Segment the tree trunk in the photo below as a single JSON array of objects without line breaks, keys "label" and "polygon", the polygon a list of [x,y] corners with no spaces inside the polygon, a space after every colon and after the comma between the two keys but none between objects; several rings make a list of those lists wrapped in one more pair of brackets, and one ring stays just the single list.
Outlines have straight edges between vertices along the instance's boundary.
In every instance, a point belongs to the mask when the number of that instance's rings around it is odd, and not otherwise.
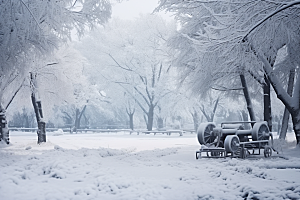
[{"label": "tree trunk", "polygon": [[85,105],[79,115],[78,118],[77,128],[80,129],[81,119],[86,109],[87,105]]},{"label": "tree trunk", "polygon": [[287,130],[288,128],[289,118],[290,114],[287,108],[285,108],[284,111],[282,122],[281,131],[280,129],[279,139],[285,139],[286,137]]},{"label": "tree trunk", "polygon": [[150,131],[151,131],[153,127],[154,113],[154,106],[152,105],[149,106],[149,111],[147,117],[148,117],[147,124],[147,130]]},{"label": "tree trunk", "polygon": [[78,123],[79,116],[79,112],[80,112],[78,108],[76,108],[75,113],[75,121],[74,125],[73,132],[77,133],[77,131],[79,124],[78,126],[79,121]]},{"label": "tree trunk", "polygon": [[159,129],[163,129],[164,127],[164,119],[162,117],[158,117],[157,122],[157,128]]},{"label": "tree trunk", "polygon": [[261,60],[264,64],[264,70],[268,76],[271,83],[277,95],[277,96],[283,103],[289,111],[292,117],[293,125],[293,127],[295,134],[298,145],[300,141],[300,78],[298,77],[295,84],[295,89],[293,97],[290,97],[284,89],[280,81],[275,74],[269,62],[262,56],[258,55]]},{"label": "tree trunk", "polygon": [[37,133],[38,137],[38,141],[37,143],[39,144],[43,142],[46,142],[46,132],[45,127],[46,123],[42,120],[42,112],[39,112],[42,110],[41,103],[36,101],[36,98],[34,93],[32,93],[31,98],[34,109],[34,110],[36,117],[38,128]]},{"label": "tree trunk", "polygon": [[[289,117],[290,114],[287,108],[285,107],[282,121],[282,125],[279,137],[281,139],[285,139],[288,127]],[[294,84],[295,74],[295,69],[293,69],[291,70],[290,71],[288,83],[287,92],[290,96],[292,96]]]},{"label": "tree trunk", "polygon": [[243,121],[249,121],[248,113],[244,110],[241,110],[242,120]]},{"label": "tree trunk", "polygon": [[278,118],[277,131],[277,135],[281,135],[280,134],[282,127],[281,125],[282,119],[283,118],[281,114]]},{"label": "tree trunk", "polygon": [[30,128],[29,117],[26,113],[26,116],[25,113],[23,117],[24,121],[24,127],[26,128]]},{"label": "tree trunk", "polygon": [[213,111],[211,115],[211,122],[213,122],[216,111],[218,105],[219,99],[219,97],[218,97],[215,103]]},{"label": "tree trunk", "polygon": [[270,87],[270,82],[266,75],[264,75],[265,84],[264,82],[263,86],[264,100],[264,122],[265,120],[268,124],[269,130],[272,131],[272,121],[271,104]]},{"label": "tree trunk", "polygon": [[300,142],[300,109],[295,110],[297,111],[291,112],[291,115],[293,123],[293,130],[294,130],[297,143],[298,145]]},{"label": "tree trunk", "polygon": [[135,109],[133,109],[133,110],[129,108],[128,110],[126,107],[126,113],[128,114],[129,118],[129,125],[131,130],[134,130],[133,117],[134,117]]},{"label": "tree trunk", "polygon": [[243,89],[244,96],[246,101],[247,107],[248,113],[249,111],[250,120],[252,121],[256,121],[256,120],[253,107],[252,104],[252,103],[249,93],[246,81],[244,74],[240,74],[240,78]]},{"label": "tree trunk", "polygon": [[[248,114],[245,110],[241,110],[242,120],[243,121],[249,121],[249,118]],[[247,123],[243,125],[245,126],[245,129],[250,129],[250,125]],[[250,121],[252,121],[251,119]],[[248,111],[249,113],[249,110]]]},{"label": "tree trunk", "polygon": [[194,108],[194,110],[192,114],[193,119],[194,127],[195,132],[197,132],[199,124],[199,118],[198,114]]},{"label": "tree trunk", "polygon": [[6,119],[5,111],[2,106],[1,104],[0,106],[0,141],[2,140],[7,144],[9,144],[10,143],[9,138],[9,131]]},{"label": "tree trunk", "polygon": [[77,107],[75,113],[75,121],[74,125],[73,132],[77,133],[77,130],[80,129],[80,123],[82,116],[85,111],[86,107],[86,105],[85,105],[82,110],[80,113],[80,111]]},{"label": "tree trunk", "polygon": [[207,122],[213,122],[217,107],[218,106],[219,98],[217,98],[217,100],[215,102],[213,110],[211,114],[210,115],[207,113],[206,113],[204,105],[202,103],[202,107],[200,107],[200,109],[202,113],[205,117],[207,120]]},{"label": "tree trunk", "polygon": [[134,126],[133,119],[134,113],[127,114],[129,115],[129,121],[130,129],[133,130],[134,130]]},{"label": "tree trunk", "polygon": [[37,133],[38,137],[38,141],[37,143],[39,144],[43,142],[46,142],[46,131],[45,126],[46,128],[46,124],[43,120],[43,115],[41,101],[39,101],[36,99],[37,87],[36,78],[36,74],[30,73],[30,79],[31,77],[30,83],[32,92],[31,94],[31,98],[34,110],[36,117],[38,128]]},{"label": "tree trunk", "polygon": [[46,142],[46,123],[44,121],[40,121],[39,123],[38,121],[38,134],[37,132],[38,136],[38,144],[43,143],[41,142]]}]

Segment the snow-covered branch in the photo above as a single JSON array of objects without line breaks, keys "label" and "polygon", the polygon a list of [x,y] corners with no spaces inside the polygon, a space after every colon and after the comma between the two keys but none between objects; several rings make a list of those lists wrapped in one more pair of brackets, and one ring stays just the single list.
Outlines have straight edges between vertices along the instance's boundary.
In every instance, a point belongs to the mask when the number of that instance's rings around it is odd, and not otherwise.
[{"label": "snow-covered branch", "polygon": [[296,5],[299,5],[300,3],[300,1],[295,1],[293,2],[292,2],[280,8],[266,16],[265,18],[261,20],[250,29],[243,38],[242,41],[244,42],[250,33],[253,32],[253,31],[267,20],[277,14],[283,11],[284,10]]},{"label": "snow-covered branch", "polygon": [[258,56],[261,60],[263,62],[265,71],[268,76],[273,87],[276,92],[278,98],[282,101],[283,101],[286,106],[290,111],[291,109],[292,111],[293,107],[292,97],[289,96],[282,86],[281,82],[279,80],[273,70],[270,64],[267,60],[267,59],[262,56],[259,53]]}]

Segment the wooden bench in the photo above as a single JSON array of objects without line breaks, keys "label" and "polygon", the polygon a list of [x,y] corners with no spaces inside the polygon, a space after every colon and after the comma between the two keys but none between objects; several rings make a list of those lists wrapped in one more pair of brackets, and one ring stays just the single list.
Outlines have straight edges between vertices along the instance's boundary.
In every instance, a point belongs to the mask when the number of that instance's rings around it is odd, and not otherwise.
[{"label": "wooden bench", "polygon": [[142,133],[148,134],[153,133],[155,135],[158,133],[166,134],[165,133],[168,135],[171,135],[173,133],[179,133],[180,137],[181,136],[183,135],[183,131],[181,130],[153,130],[151,131],[143,131]]},{"label": "wooden bench", "polygon": [[191,132],[189,133],[193,134],[197,132],[193,129],[183,129],[184,132]]},{"label": "wooden bench", "polygon": [[153,133],[155,136],[157,133],[161,133],[164,134],[168,132],[166,131],[153,130],[151,131],[144,131],[141,133],[149,134]]}]

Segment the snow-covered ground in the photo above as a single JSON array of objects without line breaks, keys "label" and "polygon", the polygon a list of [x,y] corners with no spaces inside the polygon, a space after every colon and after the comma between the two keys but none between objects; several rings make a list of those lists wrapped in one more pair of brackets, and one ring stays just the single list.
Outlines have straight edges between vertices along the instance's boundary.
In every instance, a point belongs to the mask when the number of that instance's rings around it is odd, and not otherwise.
[{"label": "snow-covered ground", "polygon": [[173,200],[180,199],[277,199],[300,199],[300,148],[287,149],[283,147],[283,152],[279,156],[274,153],[272,157],[267,159],[262,156],[252,156],[245,160],[232,158],[220,159],[203,158],[198,160],[195,159],[195,152],[200,146],[197,141],[195,134],[185,134],[181,137],[176,134],[170,136],[162,135],[129,135],[129,133],[107,133],[71,134],[49,133],[47,137],[48,142],[41,145],[36,144],[37,138],[35,133],[11,132],[10,145],[0,144],[0,200],[32,200],[57,199],[61,200],[72,199],[76,200],[95,199],[107,200],[161,199]]}]

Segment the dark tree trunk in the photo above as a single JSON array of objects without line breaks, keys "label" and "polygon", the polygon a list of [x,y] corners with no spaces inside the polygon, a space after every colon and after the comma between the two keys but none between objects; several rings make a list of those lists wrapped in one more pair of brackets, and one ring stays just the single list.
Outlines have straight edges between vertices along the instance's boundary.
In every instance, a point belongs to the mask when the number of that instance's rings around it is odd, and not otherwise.
[{"label": "dark tree trunk", "polygon": [[127,109],[126,107],[126,113],[128,114],[129,118],[129,125],[131,130],[134,130],[134,126],[133,119],[135,111],[135,109],[131,110],[132,109]]},{"label": "dark tree trunk", "polygon": [[265,120],[268,124],[269,130],[272,131],[272,121],[271,104],[270,87],[270,82],[266,75],[264,75],[265,84],[264,82],[263,86],[264,100],[264,122]]},{"label": "dark tree trunk", "polygon": [[46,123],[44,121],[40,121],[38,124],[38,134],[37,132],[38,136],[38,144],[43,143],[41,142],[46,142]]},{"label": "dark tree trunk", "polygon": [[246,81],[244,74],[240,74],[240,78],[243,89],[244,96],[246,101],[247,107],[248,113],[249,111],[250,120],[252,121],[256,121],[256,120],[255,116],[254,111],[251,100],[248,89]]},{"label": "dark tree trunk", "polygon": [[35,95],[32,91],[31,97],[32,103],[34,110],[37,122],[41,121],[41,117],[39,113],[38,104],[37,104]]},{"label": "dark tree trunk", "polygon": [[26,115],[24,117],[24,127],[26,128],[30,128],[29,117],[30,116]]},{"label": "dark tree trunk", "polygon": [[[282,125],[279,137],[281,139],[285,139],[288,127],[289,117],[290,114],[287,108],[285,107],[282,121]],[[292,96],[294,84],[295,74],[295,69],[294,69],[290,70],[290,71],[287,90],[288,95]]]},{"label": "dark tree trunk", "polygon": [[130,113],[129,116],[129,121],[130,129],[133,130],[134,130],[134,126],[133,119],[134,113]]},{"label": "dark tree trunk", "polygon": [[0,104],[0,141],[2,140],[7,144],[9,144],[10,143],[9,138],[9,131],[6,119],[5,111]]},{"label": "dark tree trunk", "polygon": [[38,144],[43,143],[41,142],[46,142],[46,132],[45,127],[46,123],[42,120],[42,112],[39,112],[42,110],[41,103],[40,101],[39,104],[36,100],[35,94],[33,92],[31,96],[31,97],[37,121],[38,128],[37,132],[38,138]]},{"label": "dark tree trunk", "polygon": [[85,111],[87,106],[85,105],[79,115],[78,119],[77,128],[80,129],[81,125],[80,127],[81,123],[81,119]]},{"label": "dark tree trunk", "polygon": [[151,131],[153,127],[154,113],[154,106],[152,105],[150,105],[149,110],[147,117],[148,117],[147,122],[147,130],[150,131]]},{"label": "dark tree trunk", "polygon": [[215,103],[213,111],[211,115],[211,122],[213,122],[216,111],[218,105],[219,99],[218,97]]},{"label": "dark tree trunk", "polygon": [[46,128],[46,124],[43,120],[43,117],[41,101],[38,101],[36,98],[37,89],[36,78],[36,74],[30,73],[31,83],[31,91],[32,89],[31,98],[34,110],[36,117],[38,128],[37,133],[38,137],[38,141],[37,143],[39,144],[43,142],[46,142],[46,131],[45,126]]},{"label": "dark tree trunk", "polygon": [[295,133],[297,144],[299,144],[300,140],[300,109],[295,110],[297,111],[291,112],[291,115],[293,123],[293,129]]},{"label": "dark tree trunk", "polygon": [[277,130],[277,135],[280,135],[280,133],[282,129],[282,125],[281,124],[283,117],[281,114],[279,117],[278,115],[278,119]]},{"label": "dark tree trunk", "polygon": [[79,123],[78,118],[79,120],[79,114],[80,112],[78,108],[76,108],[75,113],[75,121],[74,125],[73,132],[77,133],[77,128],[78,130]]},{"label": "dark tree trunk", "polygon": [[284,110],[284,112],[282,122],[281,130],[279,135],[279,139],[285,139],[286,137],[286,135],[288,127],[290,113],[286,107]]},{"label": "dark tree trunk", "polygon": [[199,118],[198,114],[194,108],[194,110],[192,114],[194,126],[194,130],[197,132],[199,124]]},{"label": "dark tree trunk", "polygon": [[75,118],[75,122],[73,130],[73,132],[76,132],[77,134],[77,130],[80,129],[80,122],[84,112],[85,112],[86,106],[87,105],[85,105],[82,110],[80,113],[80,111],[77,107],[76,109]]}]

